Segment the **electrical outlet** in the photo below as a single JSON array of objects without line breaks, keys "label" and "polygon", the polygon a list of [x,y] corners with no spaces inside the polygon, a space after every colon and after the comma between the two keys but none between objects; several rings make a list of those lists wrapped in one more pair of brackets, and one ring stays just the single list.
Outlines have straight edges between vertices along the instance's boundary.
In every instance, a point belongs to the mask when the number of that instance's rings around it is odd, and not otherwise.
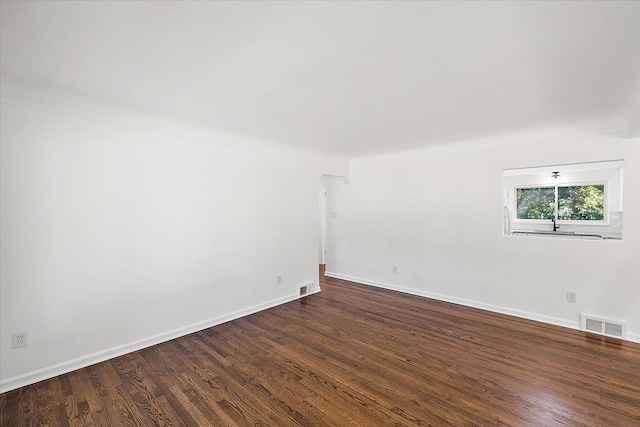
[{"label": "electrical outlet", "polygon": [[282,276],[280,275],[278,275],[276,279],[276,284],[278,285],[282,284]]},{"label": "electrical outlet", "polygon": [[577,297],[577,296],[576,292],[571,291],[567,291],[567,301],[572,303],[576,303]]},{"label": "electrical outlet", "polygon": [[398,267],[396,266],[392,266],[392,272],[394,273],[398,273]]},{"label": "electrical outlet", "polygon": [[27,346],[27,333],[25,330],[24,332],[20,332],[12,334],[12,348],[18,348]]}]

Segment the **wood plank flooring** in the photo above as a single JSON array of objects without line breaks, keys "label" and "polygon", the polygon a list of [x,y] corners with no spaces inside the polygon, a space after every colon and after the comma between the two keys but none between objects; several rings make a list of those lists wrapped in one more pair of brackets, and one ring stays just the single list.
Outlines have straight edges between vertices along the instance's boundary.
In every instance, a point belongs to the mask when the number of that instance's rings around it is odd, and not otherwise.
[{"label": "wood plank flooring", "polygon": [[0,426],[435,426],[640,426],[640,345],[597,337],[576,331],[324,277],[321,283],[322,293],[20,389],[0,395]]}]

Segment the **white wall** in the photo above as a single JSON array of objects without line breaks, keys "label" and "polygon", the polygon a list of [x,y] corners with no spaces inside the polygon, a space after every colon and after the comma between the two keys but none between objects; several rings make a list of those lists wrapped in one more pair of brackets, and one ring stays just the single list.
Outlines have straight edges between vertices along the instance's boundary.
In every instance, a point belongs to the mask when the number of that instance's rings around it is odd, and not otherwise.
[{"label": "white wall", "polygon": [[[435,153],[432,157],[398,160],[399,156],[390,156],[387,163],[383,157],[352,162],[350,185],[336,184],[329,190],[334,194],[333,205],[340,214],[334,225],[342,233],[328,241],[327,269],[330,275],[504,312],[577,328],[581,312],[629,321],[630,339],[640,341],[640,290],[637,267],[640,263],[640,181],[640,140],[623,139],[612,136],[594,136],[448,155]],[[502,236],[503,207],[502,178],[505,169],[617,159],[624,159],[625,233],[623,241],[566,240]],[[566,290],[577,291],[577,303],[567,303]],[[398,266],[398,273],[392,273],[392,265]]]},{"label": "white wall", "polygon": [[325,176],[323,181],[326,191],[324,216],[325,218],[325,252],[326,250],[325,260],[326,268],[330,270],[337,255],[342,252],[338,246],[344,241],[343,237],[346,231],[341,225],[345,224],[341,219],[342,198],[344,194],[340,188],[348,183],[350,177]]},{"label": "white wall", "polygon": [[[102,121],[3,102],[1,113],[1,197],[0,366],[2,391],[203,328],[216,323],[295,298],[299,285],[318,280],[318,183],[323,173],[346,174],[346,164],[330,163],[230,146],[225,139],[207,141]],[[11,333],[28,330],[28,347],[11,350]],[[282,275],[283,285],[276,285],[276,275]]]}]

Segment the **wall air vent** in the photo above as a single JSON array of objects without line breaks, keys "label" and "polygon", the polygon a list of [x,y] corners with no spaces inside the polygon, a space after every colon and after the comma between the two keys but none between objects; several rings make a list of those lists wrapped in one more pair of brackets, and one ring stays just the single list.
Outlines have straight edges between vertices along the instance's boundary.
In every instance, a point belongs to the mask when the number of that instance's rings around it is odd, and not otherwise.
[{"label": "wall air vent", "polygon": [[299,298],[301,298],[315,293],[318,291],[315,287],[315,282],[310,282],[303,285],[299,285]]},{"label": "wall air vent", "polygon": [[624,339],[626,339],[626,330],[627,324],[623,321],[608,319],[586,314],[581,314],[581,329],[584,331],[595,333],[600,335]]}]

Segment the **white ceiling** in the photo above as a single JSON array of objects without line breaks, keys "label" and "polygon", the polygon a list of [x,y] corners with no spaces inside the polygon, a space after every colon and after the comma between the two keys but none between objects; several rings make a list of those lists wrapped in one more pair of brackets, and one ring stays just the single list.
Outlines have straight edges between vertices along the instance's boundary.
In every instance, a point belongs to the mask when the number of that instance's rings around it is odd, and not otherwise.
[{"label": "white ceiling", "polygon": [[324,153],[353,157],[420,147],[544,125],[616,115],[634,118],[639,111],[629,111],[634,91],[640,81],[640,2],[159,2],[2,2],[1,70],[3,79],[15,79],[99,100]]}]

